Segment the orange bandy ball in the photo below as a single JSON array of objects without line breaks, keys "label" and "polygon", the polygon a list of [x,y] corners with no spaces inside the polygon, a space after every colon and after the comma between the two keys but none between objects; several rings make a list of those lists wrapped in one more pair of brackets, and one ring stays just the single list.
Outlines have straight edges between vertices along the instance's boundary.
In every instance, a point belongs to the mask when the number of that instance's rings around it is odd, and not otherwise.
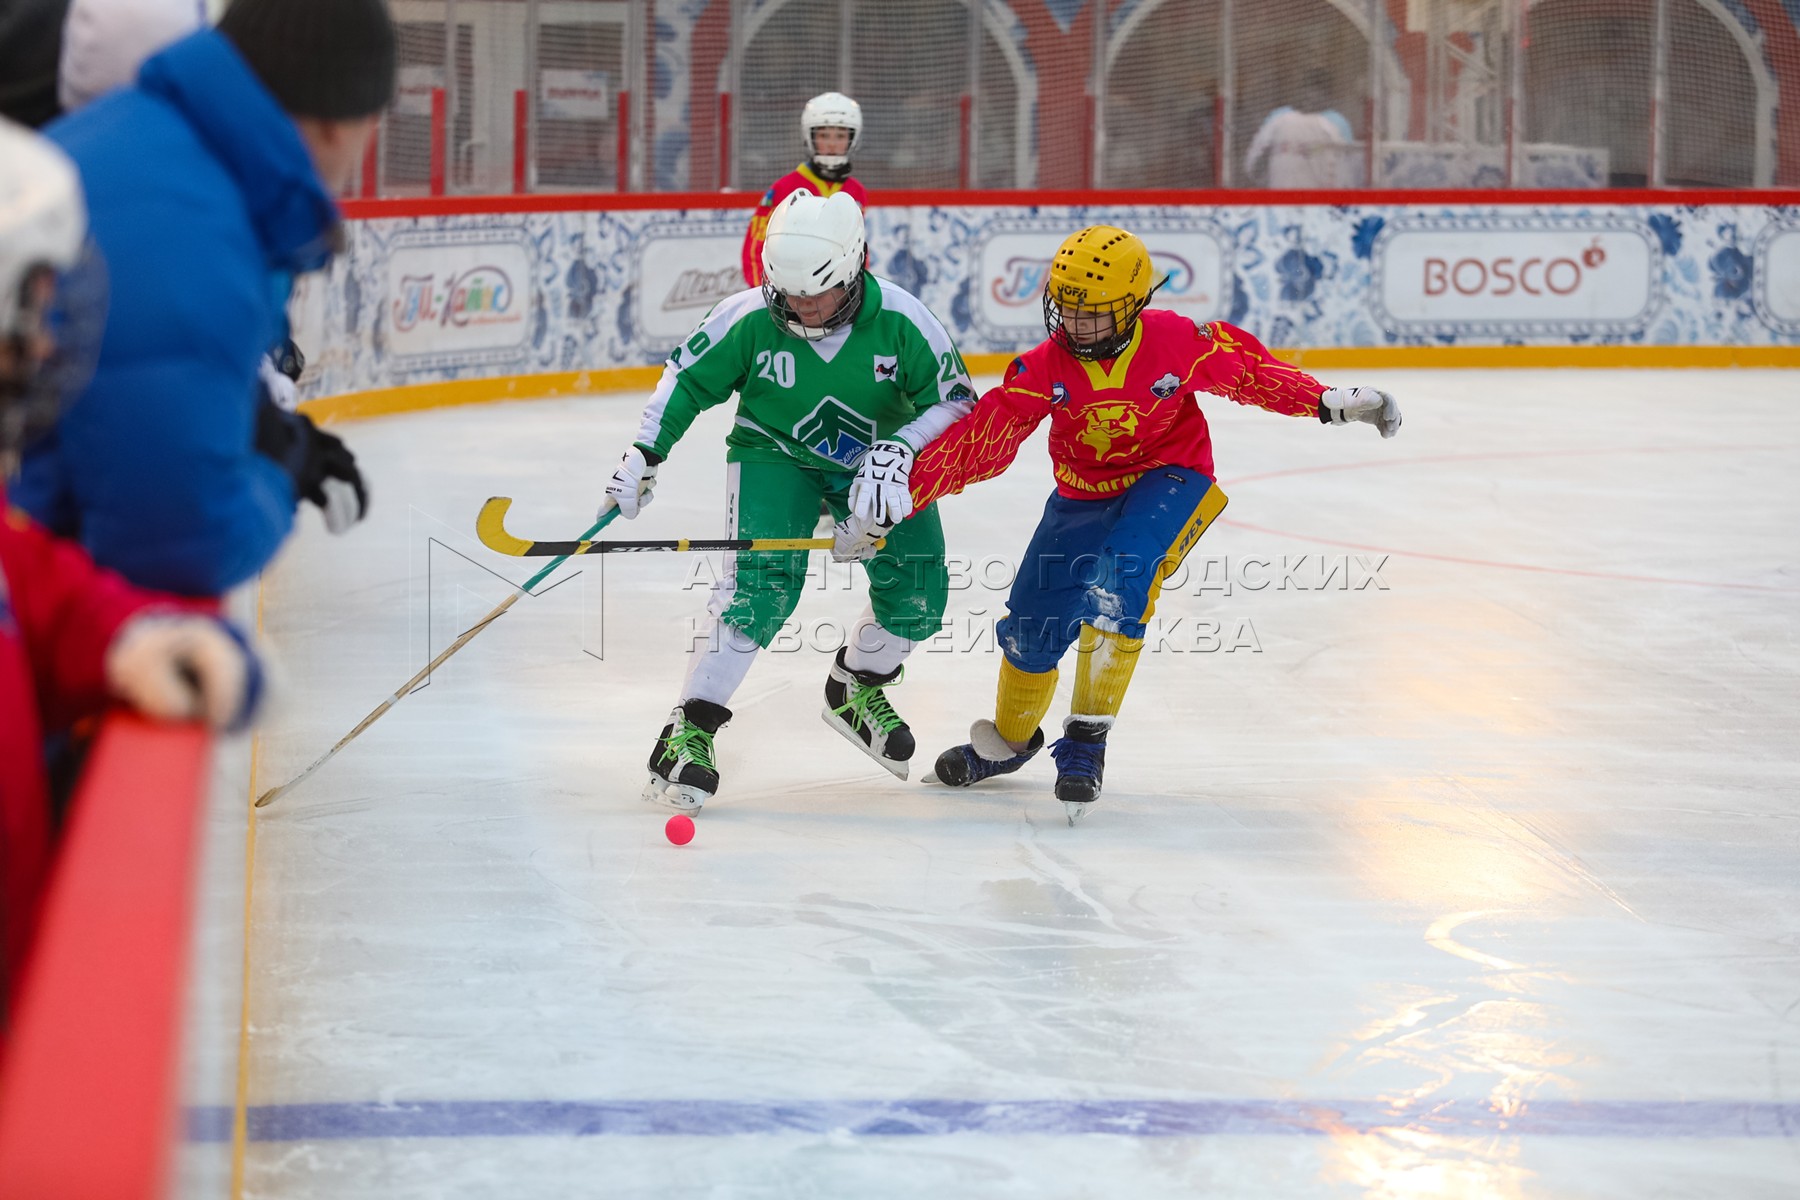
[{"label": "orange bandy ball", "polygon": [[665,832],[669,841],[677,846],[688,844],[695,835],[695,825],[692,819],[684,814],[676,814],[668,819],[665,826]]}]

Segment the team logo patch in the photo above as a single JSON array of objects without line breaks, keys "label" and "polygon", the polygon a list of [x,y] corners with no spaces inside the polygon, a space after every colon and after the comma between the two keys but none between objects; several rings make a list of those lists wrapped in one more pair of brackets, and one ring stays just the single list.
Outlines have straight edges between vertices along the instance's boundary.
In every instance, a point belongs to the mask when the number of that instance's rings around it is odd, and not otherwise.
[{"label": "team logo patch", "polygon": [[874,379],[878,382],[897,382],[897,356],[874,355],[873,360]]},{"label": "team logo patch", "polygon": [[1059,406],[1067,404],[1070,398],[1070,394],[1066,386],[1061,381],[1054,381],[1051,388],[1051,401],[1053,405]]},{"label": "team logo patch", "polygon": [[875,440],[876,428],[873,421],[831,396],[826,396],[809,414],[793,427],[792,436],[815,453],[848,469],[855,468]]},{"label": "team logo patch", "polygon": [[975,398],[971,388],[961,383],[957,383],[950,390],[946,397],[947,401],[954,403],[973,402]]},{"label": "team logo patch", "polygon": [[1022,358],[1014,357],[1006,372],[1005,381],[1009,384],[1026,373],[1026,366]]},{"label": "team logo patch", "polygon": [[1171,371],[1150,385],[1151,392],[1160,399],[1167,399],[1174,395],[1180,386],[1180,379]]},{"label": "team logo patch", "polygon": [[[1139,422],[1138,414],[1129,403],[1091,407],[1085,411],[1086,426],[1075,440],[1093,449],[1096,460],[1104,462],[1113,455],[1114,443],[1121,440],[1130,441],[1135,439]],[[1117,455],[1123,457],[1127,449],[1120,449]]]}]

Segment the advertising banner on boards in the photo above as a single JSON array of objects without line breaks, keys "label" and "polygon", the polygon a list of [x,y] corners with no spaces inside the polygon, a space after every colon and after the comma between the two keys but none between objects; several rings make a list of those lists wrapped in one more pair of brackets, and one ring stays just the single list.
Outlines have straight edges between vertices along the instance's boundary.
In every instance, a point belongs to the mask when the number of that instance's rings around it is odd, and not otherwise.
[{"label": "advertising banner on boards", "polygon": [[[1043,338],[1041,296],[1052,253],[1067,233],[1096,222],[1119,225],[1143,236],[1163,283],[1153,303],[1202,321],[1228,319],[1274,347],[1517,345],[1800,345],[1800,218],[1787,209],[1752,205],[1347,205],[1335,206],[873,206],[868,213],[869,241],[878,273],[917,295],[946,325],[964,353],[1016,352]],[[306,286],[293,314],[296,336],[311,362],[304,394],[319,395],[437,379],[651,365],[662,361],[718,301],[742,289],[740,256],[746,209],[679,210],[632,209],[383,219],[349,224],[348,252]]]}]

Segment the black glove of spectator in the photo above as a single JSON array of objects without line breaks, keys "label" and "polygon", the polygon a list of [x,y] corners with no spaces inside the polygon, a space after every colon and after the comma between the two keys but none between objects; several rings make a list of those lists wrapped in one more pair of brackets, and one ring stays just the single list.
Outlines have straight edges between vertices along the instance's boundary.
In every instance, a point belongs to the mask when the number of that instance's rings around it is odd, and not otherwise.
[{"label": "black glove of spectator", "polygon": [[295,342],[290,338],[285,338],[271,350],[269,355],[277,370],[297,384],[305,368],[305,357]]},{"label": "black glove of spectator", "polygon": [[353,454],[339,437],[319,429],[305,414],[283,411],[265,397],[258,405],[255,448],[287,471],[294,481],[295,494],[320,508],[329,532],[340,535],[363,518],[367,509],[367,491]]}]

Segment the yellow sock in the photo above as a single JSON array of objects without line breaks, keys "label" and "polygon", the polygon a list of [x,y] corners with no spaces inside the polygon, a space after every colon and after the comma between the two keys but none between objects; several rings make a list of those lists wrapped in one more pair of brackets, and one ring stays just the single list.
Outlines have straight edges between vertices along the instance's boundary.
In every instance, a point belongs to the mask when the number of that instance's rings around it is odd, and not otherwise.
[{"label": "yellow sock", "polygon": [[1071,707],[1072,713],[1085,716],[1117,715],[1143,646],[1143,640],[1082,625],[1078,647],[1078,666]]},{"label": "yellow sock", "polygon": [[995,723],[1001,737],[1012,743],[1023,744],[1028,742],[1048,711],[1058,676],[1055,668],[1045,673],[1026,673],[1004,659],[1000,671],[997,693]]}]

